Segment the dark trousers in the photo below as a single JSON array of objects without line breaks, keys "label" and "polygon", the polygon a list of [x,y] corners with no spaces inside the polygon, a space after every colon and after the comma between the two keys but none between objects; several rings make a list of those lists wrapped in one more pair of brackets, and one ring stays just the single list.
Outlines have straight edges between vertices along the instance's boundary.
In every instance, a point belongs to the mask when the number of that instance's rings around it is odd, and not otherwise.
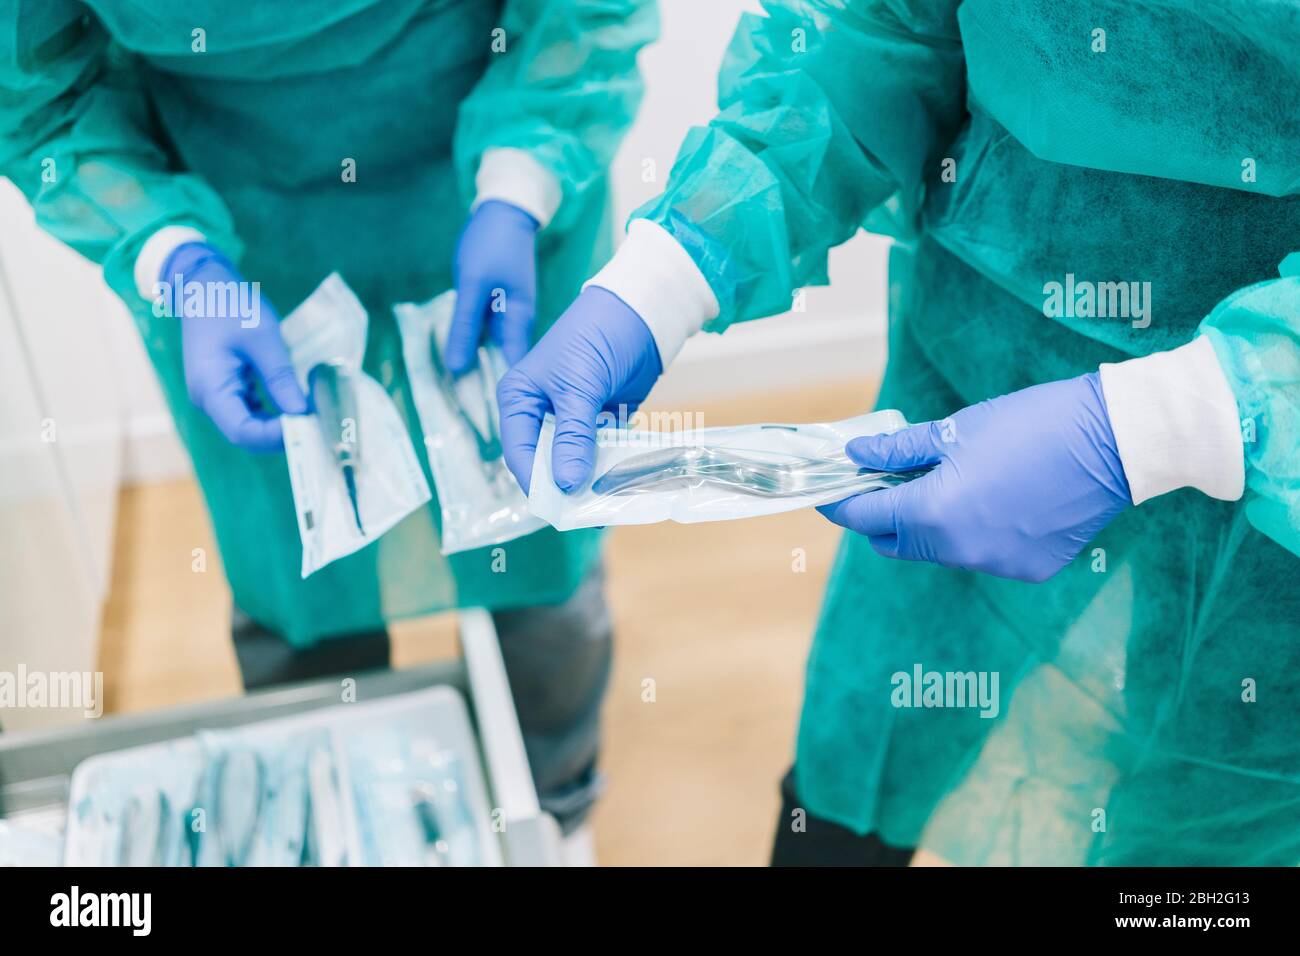
[{"label": "dark trousers", "polygon": [[862,835],[832,822],[807,814],[795,790],[793,767],[781,782],[782,806],[777,823],[771,861],[773,867],[847,867],[860,866],[883,867],[903,867],[908,865],[914,853],[914,848],[900,848],[887,845],[873,833]]}]

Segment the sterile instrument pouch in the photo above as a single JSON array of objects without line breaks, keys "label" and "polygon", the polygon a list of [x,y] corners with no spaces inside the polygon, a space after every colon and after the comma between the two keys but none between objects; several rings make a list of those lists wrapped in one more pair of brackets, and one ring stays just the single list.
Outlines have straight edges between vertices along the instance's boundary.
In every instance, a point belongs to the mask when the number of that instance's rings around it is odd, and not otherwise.
[{"label": "sterile instrument pouch", "polygon": [[526,498],[504,462],[495,389],[507,366],[498,346],[487,342],[480,346],[475,367],[454,379],[442,360],[453,317],[456,298],[454,289],[422,304],[404,303],[393,307],[403,342],[403,354],[441,508],[441,550],[444,555],[501,544],[545,527],[545,522],[531,513]]},{"label": "sterile instrument pouch", "polygon": [[896,431],[907,426],[907,420],[897,410],[883,410],[832,423],[812,424],[763,424],[671,431],[618,427],[598,428],[594,472],[584,486],[566,494],[556,486],[551,471],[554,418],[548,415],[542,426],[532,471],[529,504],[533,512],[561,531],[611,525],[646,524],[669,520],[681,523],[727,520],[780,513],[830,503],[853,495],[898,485],[919,473],[878,473],[860,468],[846,457],[843,446],[852,438]]},{"label": "sterile instrument pouch", "polygon": [[329,367],[351,392],[347,408],[355,410],[355,420],[340,421],[341,434],[333,439],[351,443],[358,451],[347,459],[353,471],[356,508],[335,446],[327,437],[319,415],[282,416],[285,449],[301,541],[303,578],[374,541],[432,497],[401,414],[382,385],[362,370],[369,319],[363,307],[338,273],[330,274],[280,325],[303,393],[311,395],[312,373],[319,367]]}]

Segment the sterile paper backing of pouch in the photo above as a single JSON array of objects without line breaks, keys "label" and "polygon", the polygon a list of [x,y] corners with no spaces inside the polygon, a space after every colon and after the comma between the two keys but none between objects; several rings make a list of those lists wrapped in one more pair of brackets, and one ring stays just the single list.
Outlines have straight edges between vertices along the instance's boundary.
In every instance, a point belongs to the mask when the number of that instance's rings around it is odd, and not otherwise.
[{"label": "sterile paper backing of pouch", "polygon": [[280,325],[301,386],[310,395],[309,373],[322,362],[344,366],[356,386],[357,420],[354,425],[361,450],[356,463],[356,497],[362,526],[358,528],[345,480],[316,415],[282,416],[285,448],[302,547],[302,578],[372,542],[432,497],[405,425],[393,401],[381,385],[361,370],[367,336],[368,317],[363,307],[339,274],[331,274]]},{"label": "sterile paper backing of pouch", "polygon": [[[585,486],[565,494],[555,484],[551,471],[554,419],[547,415],[539,438],[531,480],[529,502],[531,510],[559,530],[670,521],[685,523],[728,520],[774,514],[830,503],[856,494],[892,486],[898,479],[862,473],[844,457],[844,446],[851,438],[897,431],[909,424],[901,413],[891,408],[831,423],[799,424],[759,424],[668,432],[621,428],[598,428],[595,468]],[[781,479],[792,485],[808,484],[803,490],[781,491]],[[764,471],[761,493],[755,491],[755,471]],[[655,480],[655,469],[678,476],[670,480]],[[626,475],[628,480],[616,482],[606,478],[618,465],[612,476]],[[612,493],[600,491],[602,485],[622,486]]]},{"label": "sterile paper backing of pouch", "polygon": [[452,322],[456,298],[454,289],[421,304],[402,303],[393,308],[403,340],[403,354],[441,509],[441,550],[444,555],[501,544],[545,527],[546,522],[530,513],[527,499],[505,464],[498,446],[486,460],[474,431],[490,434],[499,418],[496,409],[496,386],[505,363],[498,347],[490,342],[479,349],[480,362],[453,382],[443,369],[435,368],[433,348],[442,356]]}]

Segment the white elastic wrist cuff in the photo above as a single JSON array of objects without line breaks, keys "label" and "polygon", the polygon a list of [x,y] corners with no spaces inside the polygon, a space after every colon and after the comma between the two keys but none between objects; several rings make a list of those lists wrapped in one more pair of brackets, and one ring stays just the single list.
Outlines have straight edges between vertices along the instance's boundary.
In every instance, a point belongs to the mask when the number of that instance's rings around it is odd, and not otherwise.
[{"label": "white elastic wrist cuff", "polygon": [[1101,364],[1100,376],[1109,417],[1134,504],[1182,487],[1193,487],[1216,499],[1238,500],[1244,492],[1244,453],[1235,397],[1209,340],[1202,337],[1178,348],[1115,364]]},{"label": "white elastic wrist cuff", "polygon": [[513,148],[494,148],[483,152],[475,179],[476,195],[471,211],[486,201],[495,200],[509,203],[523,210],[537,220],[540,228],[545,228],[553,218],[561,202],[562,188],[557,178],[526,151]]},{"label": "white elastic wrist cuff", "polygon": [[144,243],[138,255],[134,266],[133,275],[138,293],[143,299],[152,300],[155,296],[155,286],[160,281],[162,270],[171,254],[183,244],[194,242],[206,242],[206,236],[194,228],[183,226],[167,226],[158,230]]},{"label": "white elastic wrist cuff", "polygon": [[629,226],[626,240],[613,257],[584,287],[594,285],[614,293],[643,319],[654,337],[665,370],[690,336],[719,314],[719,304],[706,278],[684,248],[664,228],[649,220],[635,218]]}]

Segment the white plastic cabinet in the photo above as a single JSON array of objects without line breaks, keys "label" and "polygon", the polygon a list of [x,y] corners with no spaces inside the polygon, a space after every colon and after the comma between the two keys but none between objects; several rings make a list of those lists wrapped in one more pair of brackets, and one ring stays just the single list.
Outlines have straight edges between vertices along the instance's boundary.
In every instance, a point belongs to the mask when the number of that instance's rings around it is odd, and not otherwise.
[{"label": "white plastic cabinet", "polygon": [[[0,672],[94,672],[102,604],[108,588],[122,449],[121,387],[115,372],[107,319],[119,320],[122,306],[103,285],[98,269],[36,228],[30,207],[12,185],[0,180]],[[9,730],[81,719],[81,710],[0,708],[0,725]]]}]

